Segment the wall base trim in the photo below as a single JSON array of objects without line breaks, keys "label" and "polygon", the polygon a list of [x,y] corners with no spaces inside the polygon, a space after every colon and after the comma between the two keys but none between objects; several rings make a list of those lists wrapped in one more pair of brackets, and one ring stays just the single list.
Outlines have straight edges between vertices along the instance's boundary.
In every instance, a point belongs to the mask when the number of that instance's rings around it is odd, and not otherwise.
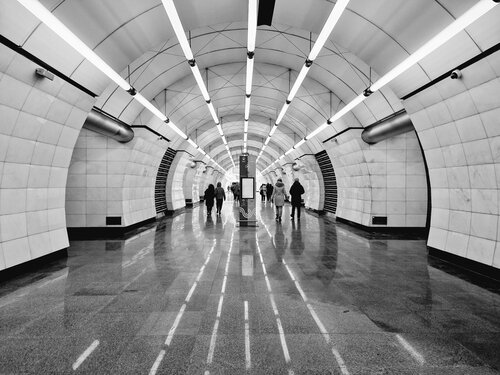
[{"label": "wall base trim", "polygon": [[62,258],[67,258],[68,255],[67,248],[61,249],[41,257],[37,258],[31,260],[6,269],[0,271],[0,282],[12,279],[18,276],[22,276],[27,273],[37,271],[53,262]]},{"label": "wall base trim", "polygon": [[429,229],[425,227],[371,227],[360,224],[340,217],[336,217],[336,221],[361,229],[367,232],[385,234],[394,235],[398,235],[402,239],[422,239],[423,237],[427,238]]},{"label": "wall base trim", "polygon": [[[428,252],[429,256],[440,260],[448,264],[432,264],[433,267],[441,269],[447,272],[466,279],[481,277],[486,278],[482,281],[488,283],[486,282],[493,280],[500,283],[500,269],[469,259],[438,249],[428,246]],[[450,264],[453,268],[450,273]],[[473,280],[476,285],[478,280]],[[488,285],[483,286],[488,288]]]},{"label": "wall base trim", "polygon": [[67,229],[69,240],[93,240],[114,239],[123,237],[130,232],[145,225],[149,224],[157,220],[156,216],[143,221],[124,227],[114,227],[110,226],[106,227],[72,227]]}]

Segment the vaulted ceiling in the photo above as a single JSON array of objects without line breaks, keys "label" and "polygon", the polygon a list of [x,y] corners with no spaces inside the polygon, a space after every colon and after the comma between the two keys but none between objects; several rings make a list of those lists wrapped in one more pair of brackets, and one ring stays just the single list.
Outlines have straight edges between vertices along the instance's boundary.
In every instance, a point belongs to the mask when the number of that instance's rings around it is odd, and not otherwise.
[{"label": "vaulted ceiling", "polygon": [[[378,78],[400,62],[473,5],[476,0],[351,0],[308,74],[279,127],[259,160],[258,169],[263,169],[359,94]],[[138,90],[224,168],[232,168],[232,163],[160,0],[41,0],[42,4]],[[178,15],[188,36],[194,56],[222,125],[232,157],[236,163],[243,148],[247,43],[247,22],[248,0],[174,0]],[[254,73],[248,132],[248,152],[255,155],[259,153],[311,48],[336,2],[327,0],[276,0],[271,26],[259,26],[257,32]],[[152,115],[128,94],[75,52],[69,52],[46,36],[53,33],[13,0],[4,0],[1,5],[2,31],[8,37],[99,95],[96,106],[130,124],[146,123]],[[321,140],[348,126],[365,126],[403,108],[400,98],[463,60],[476,54],[490,45],[478,45],[474,40],[494,40],[499,31],[475,23],[425,59],[359,105],[347,116],[291,154],[293,158],[322,149]],[[159,129],[180,145],[184,141],[164,124]],[[3,17],[4,11],[17,13],[24,22],[16,23]],[[484,17],[500,19],[500,11],[497,7]]]}]

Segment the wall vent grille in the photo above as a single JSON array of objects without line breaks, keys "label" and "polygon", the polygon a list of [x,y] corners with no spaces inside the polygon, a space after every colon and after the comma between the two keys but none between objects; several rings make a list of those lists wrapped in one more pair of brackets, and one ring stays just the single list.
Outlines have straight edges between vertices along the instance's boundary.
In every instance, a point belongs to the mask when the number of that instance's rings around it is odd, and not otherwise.
[{"label": "wall vent grille", "polygon": [[155,190],[155,206],[157,214],[163,213],[167,211],[166,194],[166,183],[170,167],[177,152],[176,150],[169,148],[168,147],[158,168],[158,172],[156,177]]},{"label": "wall vent grille", "polygon": [[322,151],[314,155],[315,156],[321,171],[323,177],[325,197],[324,202],[324,210],[331,213],[335,214],[337,206],[337,186],[335,173],[330,159],[326,151]]}]

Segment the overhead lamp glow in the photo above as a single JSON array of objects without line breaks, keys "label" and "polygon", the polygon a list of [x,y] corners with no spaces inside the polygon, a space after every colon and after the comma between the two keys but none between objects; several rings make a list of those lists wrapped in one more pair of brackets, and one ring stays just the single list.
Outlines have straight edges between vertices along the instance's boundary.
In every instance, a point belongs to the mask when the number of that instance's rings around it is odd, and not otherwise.
[{"label": "overhead lamp glow", "polygon": [[275,132],[278,126],[277,125],[276,123],[272,128],[269,134],[268,138],[270,138]]},{"label": "overhead lamp glow", "polygon": [[439,33],[399,64],[373,84],[370,89],[374,92],[381,88],[432,52],[486,13],[495,7],[498,3],[492,0],[481,0],[472,7]]},{"label": "overhead lamp glow", "polygon": [[257,28],[257,0],[249,0],[248,17],[248,24],[247,47],[250,52],[253,52],[255,49],[256,36]]},{"label": "overhead lamp glow", "polygon": [[277,159],[280,160],[282,159],[286,156],[284,154],[282,155]]},{"label": "overhead lamp glow", "polygon": [[328,120],[332,123],[336,121],[342,117],[350,111],[359,104],[367,98],[362,94],[360,94],[339,111],[333,116]]},{"label": "overhead lamp glow", "polygon": [[217,124],[219,124],[220,123],[216,112],[214,107],[212,103],[208,103],[208,106],[209,110],[214,122]]},{"label": "overhead lamp glow", "polygon": [[171,120],[168,124],[176,133],[184,139],[186,140],[188,139],[187,135],[174,124],[173,123]]},{"label": "overhead lamp glow", "polygon": [[278,125],[282,120],[289,106],[289,104],[287,103],[285,103],[282,108],[278,116],[276,121],[276,125]]},{"label": "overhead lamp glow", "polygon": [[160,111],[150,102],[143,96],[139,93],[137,93],[132,97],[136,100],[153,114],[160,119],[160,120],[165,121],[167,120],[167,116],[166,116]]},{"label": "overhead lamp glow", "polygon": [[298,148],[306,142],[306,139],[304,138],[300,140],[294,147],[296,149]]},{"label": "overhead lamp glow", "polygon": [[246,133],[244,133],[244,142],[247,142],[248,134]]},{"label": "overhead lamp glow", "polygon": [[307,134],[306,140],[308,140],[314,137],[329,126],[329,124],[325,122],[308,135]]},{"label": "overhead lamp glow", "polygon": [[292,149],[289,149],[289,150],[285,152],[284,156],[288,155],[289,154],[294,151],[293,147]]},{"label": "overhead lamp glow", "polygon": [[310,68],[306,65],[303,65],[303,66],[287,98],[287,101],[291,102],[295,96],[303,82]]},{"label": "overhead lamp glow", "polygon": [[346,7],[350,0],[337,0],[337,1],[328,18],[313,47],[310,52],[308,57],[311,61],[315,60],[324,45],[329,37],[332,31]]},{"label": "overhead lamp glow", "polygon": [[245,119],[249,119],[250,109],[250,105],[251,99],[250,97],[246,97],[245,100],[245,112],[244,116]]},{"label": "overhead lamp glow", "polygon": [[271,137],[269,136],[268,136],[264,144],[264,146],[267,146],[270,141]]},{"label": "overhead lamp glow", "polygon": [[244,122],[244,131],[245,133],[248,132],[248,122],[246,119]]},{"label": "overhead lamp glow", "polygon": [[125,90],[131,89],[130,84],[124,79],[80,39],[72,32],[47,9],[37,0],[16,0],[24,7],[56,34],[79,53],[87,60],[119,86]]},{"label": "overhead lamp glow", "polygon": [[187,139],[188,143],[190,143],[193,147],[198,148],[198,145],[190,138]]},{"label": "overhead lamp glow", "polygon": [[224,144],[225,145],[227,145],[227,141],[225,137],[226,136],[223,136],[221,137]]},{"label": "overhead lamp glow", "polygon": [[199,70],[198,66],[195,64],[194,66],[190,66],[191,69],[195,79],[206,102],[207,100],[207,103],[210,99],[209,93],[208,92],[204,81]]},{"label": "overhead lamp glow", "polygon": [[188,41],[184,32],[184,29],[181,22],[174,4],[172,0],[162,0],[163,5],[178,40],[185,56],[187,60],[191,60],[194,58]]},{"label": "overhead lamp glow", "polygon": [[246,89],[245,91],[246,95],[250,95],[252,90],[253,71],[254,67],[254,59],[247,58],[246,77]]},{"label": "overhead lamp glow", "polygon": [[206,155],[206,152],[200,147],[198,147],[198,151],[200,152],[204,155]]},{"label": "overhead lamp glow", "polygon": [[217,129],[220,135],[223,136],[223,134],[222,127],[220,123],[216,124]]}]

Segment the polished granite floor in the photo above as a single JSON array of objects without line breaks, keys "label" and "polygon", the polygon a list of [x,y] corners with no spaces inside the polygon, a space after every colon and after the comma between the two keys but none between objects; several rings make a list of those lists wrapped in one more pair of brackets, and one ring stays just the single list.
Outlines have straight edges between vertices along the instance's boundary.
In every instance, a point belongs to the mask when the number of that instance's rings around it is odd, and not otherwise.
[{"label": "polished granite floor", "polygon": [[440,269],[428,259],[424,240],[406,240],[374,235],[306,213],[300,222],[290,220],[290,207],[285,207],[282,224],[275,222],[272,207],[259,202],[259,228],[240,228],[235,223],[236,207],[227,202],[220,217],[207,218],[202,206],[144,228],[125,240],[71,242],[67,258],[0,284],[0,374],[42,374],[73,373],[104,374],[489,374],[500,372],[500,290],[493,282],[487,290]]}]

